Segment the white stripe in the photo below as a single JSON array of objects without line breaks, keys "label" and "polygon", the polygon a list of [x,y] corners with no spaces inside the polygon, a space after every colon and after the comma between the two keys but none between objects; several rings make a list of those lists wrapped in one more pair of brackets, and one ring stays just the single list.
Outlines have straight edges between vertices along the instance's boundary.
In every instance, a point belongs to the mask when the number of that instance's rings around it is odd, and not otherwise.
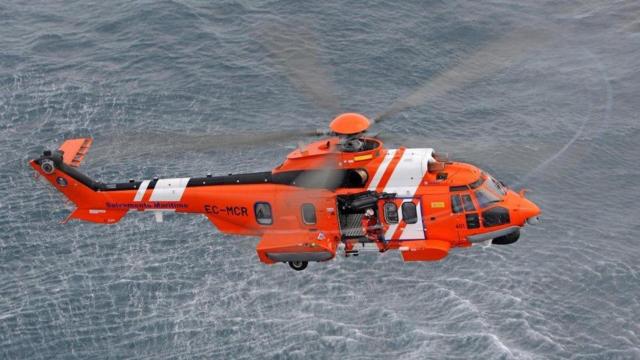
[{"label": "white stripe", "polygon": [[387,231],[385,233],[385,240],[392,240],[392,238],[398,226],[398,224],[391,224]]},{"label": "white stripe", "polygon": [[400,197],[412,197],[415,193],[427,171],[427,166],[423,165],[424,160],[432,156],[433,149],[406,149],[403,154],[388,182],[383,192],[390,193],[395,193]]},{"label": "white stripe", "polygon": [[378,168],[369,186],[369,190],[375,190],[387,169],[394,156],[396,152],[396,149],[389,149],[386,154],[385,157]]},{"label": "white stripe", "polygon": [[171,179],[161,179],[156,182],[155,186],[150,198],[150,201],[179,201],[181,198],[185,190],[189,180],[189,178],[173,178]]},{"label": "white stripe", "polygon": [[140,186],[134,198],[134,201],[137,202],[141,201],[145,193],[150,182],[149,180],[146,180],[142,181]]}]

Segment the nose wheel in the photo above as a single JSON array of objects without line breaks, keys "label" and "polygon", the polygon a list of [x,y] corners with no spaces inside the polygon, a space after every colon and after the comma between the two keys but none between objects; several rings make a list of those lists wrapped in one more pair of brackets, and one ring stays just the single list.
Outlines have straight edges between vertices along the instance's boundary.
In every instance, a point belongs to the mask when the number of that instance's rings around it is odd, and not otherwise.
[{"label": "nose wheel", "polygon": [[307,268],[308,264],[308,262],[306,261],[289,261],[288,263],[291,268],[296,271],[301,271]]}]

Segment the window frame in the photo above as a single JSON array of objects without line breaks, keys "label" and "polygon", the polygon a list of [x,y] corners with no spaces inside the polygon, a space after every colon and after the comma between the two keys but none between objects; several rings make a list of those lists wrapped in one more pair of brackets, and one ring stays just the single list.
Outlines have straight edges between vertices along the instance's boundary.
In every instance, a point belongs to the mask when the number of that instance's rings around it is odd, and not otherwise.
[{"label": "window frame", "polygon": [[477,180],[473,182],[468,185],[471,190],[474,190],[482,186],[485,180],[486,179],[482,176],[479,176],[481,177]]},{"label": "window frame", "polygon": [[[385,221],[389,224],[398,224],[400,220],[399,217],[398,208],[394,201],[388,201],[383,203],[383,213]],[[391,221],[388,216],[387,205],[393,206],[394,210],[393,211],[395,214],[395,221]]]},{"label": "window frame", "polygon": [[[311,203],[304,203],[300,206],[302,222],[306,225],[316,225],[317,223],[317,213],[315,205]],[[305,215],[305,208],[312,208],[313,210],[313,222],[307,221],[308,220]]]},{"label": "window frame", "polygon": [[487,182],[485,186],[487,189],[495,194],[501,199],[506,195],[506,190],[502,188],[502,187],[497,180],[492,177],[489,177]]},{"label": "window frame", "polygon": [[476,212],[472,212],[474,213],[466,213],[465,216],[465,221],[467,229],[479,229],[481,226],[481,220],[480,215]]},{"label": "window frame", "polygon": [[[461,197],[459,193],[457,193],[451,195],[451,209],[453,214],[459,214],[464,213],[464,209],[463,204]],[[457,200],[457,204],[456,202],[455,200]]]},{"label": "window frame", "polygon": [[[417,208],[416,204],[413,203],[413,201],[406,201],[408,202],[403,202],[401,206],[403,221],[407,224],[414,224],[418,222],[418,215]],[[407,217],[405,215],[405,207],[407,206],[412,206],[414,210],[415,217],[413,218],[411,222],[407,221]]]},{"label": "window frame", "polygon": [[501,226],[506,225],[511,223],[510,211],[506,208],[501,206],[496,206],[485,210],[481,214],[482,226],[486,228]]},{"label": "window frame", "polygon": [[[500,203],[502,200],[495,194],[491,191],[483,187],[474,191],[474,194],[480,208],[481,209],[485,209],[490,207],[495,204]],[[488,201],[484,201],[481,197],[485,197]],[[493,200],[490,196],[494,196]]]},{"label": "window frame", "polygon": [[[268,226],[273,225],[274,220],[273,217],[273,211],[270,203],[265,201],[254,202],[254,208],[253,206],[254,213],[254,217],[257,223],[260,225]],[[258,217],[257,209],[259,205],[265,205],[268,207],[269,211],[269,221],[268,223],[264,222],[261,222],[261,221]]]},{"label": "window frame", "polygon": [[[465,194],[461,194],[462,201],[462,205],[465,212],[473,212],[477,211],[476,207],[474,203],[473,198],[470,193],[463,193]],[[469,205],[471,206],[466,206]]]}]

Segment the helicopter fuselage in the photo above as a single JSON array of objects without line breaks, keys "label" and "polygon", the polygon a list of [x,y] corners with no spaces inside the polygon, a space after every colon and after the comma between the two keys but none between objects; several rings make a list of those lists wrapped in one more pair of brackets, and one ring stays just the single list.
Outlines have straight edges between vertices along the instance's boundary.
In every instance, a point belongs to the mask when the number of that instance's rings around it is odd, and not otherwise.
[{"label": "helicopter fuselage", "polygon": [[287,262],[296,270],[304,269],[309,261],[330,261],[341,248],[346,255],[357,255],[364,250],[380,251],[399,250],[404,261],[429,261],[443,259],[452,248],[465,247],[490,240],[498,244],[512,243],[518,239],[519,231],[527,222],[534,224],[540,211],[536,205],[473,165],[450,161],[429,148],[409,148],[387,149],[379,139],[362,138],[358,149],[345,151],[343,139],[334,137],[312,143],[289,154],[284,162],[270,171],[236,175],[154,179],[107,184],[94,181],[76,169],[91,144],[91,139],[67,140],[58,151],[48,152],[30,162],[33,168],[78,207],[67,218],[107,224],[117,223],[128,211],[152,211],[160,222],[167,212],[204,214],[222,233],[260,237],[257,247],[258,259],[267,264]]}]

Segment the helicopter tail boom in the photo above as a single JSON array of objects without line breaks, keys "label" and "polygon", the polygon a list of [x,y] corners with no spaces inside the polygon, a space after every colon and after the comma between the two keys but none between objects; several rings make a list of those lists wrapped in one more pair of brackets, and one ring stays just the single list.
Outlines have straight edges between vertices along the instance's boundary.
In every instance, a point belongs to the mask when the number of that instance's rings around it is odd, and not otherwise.
[{"label": "helicopter tail boom", "polygon": [[107,198],[105,194],[97,191],[102,185],[76,169],[80,164],[92,143],[92,138],[80,138],[65,141],[57,151],[46,151],[38,158],[30,161],[30,165],[45,179],[77,206],[63,222],[76,218],[81,220],[99,223],[116,223],[126,214],[128,210],[118,209],[105,209]]}]

